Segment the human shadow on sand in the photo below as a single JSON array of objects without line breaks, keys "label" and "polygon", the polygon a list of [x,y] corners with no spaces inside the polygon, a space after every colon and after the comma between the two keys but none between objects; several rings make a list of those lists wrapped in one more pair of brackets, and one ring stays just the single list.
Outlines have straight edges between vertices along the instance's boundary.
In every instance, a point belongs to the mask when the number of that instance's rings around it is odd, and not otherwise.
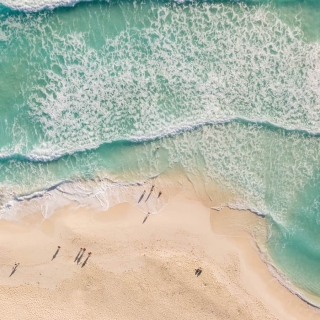
[{"label": "human shadow on sand", "polygon": [[90,256],[89,254],[83,263],[82,262],[81,268],[83,268],[86,264]]},{"label": "human shadow on sand", "polygon": [[140,197],[138,201],[139,204],[142,200],[146,192],[145,189],[144,191]]},{"label": "human shadow on sand", "polygon": [[146,198],[145,202],[147,202],[152,193],[152,191],[149,192],[151,193],[149,193],[147,198]]},{"label": "human shadow on sand", "polygon": [[15,265],[12,270],[11,274],[8,276],[10,277],[16,272],[17,268],[19,265],[20,264],[15,264]]},{"label": "human shadow on sand", "polygon": [[60,248],[59,246],[52,258],[51,261],[55,259],[58,254],[60,250]]},{"label": "human shadow on sand", "polygon": [[77,261],[77,265],[78,264],[80,263],[85,251],[84,249],[83,251],[79,257]]},{"label": "human shadow on sand", "polygon": [[147,202],[152,193],[154,189],[154,186],[152,186],[149,194],[145,201],[146,202]]},{"label": "human shadow on sand", "polygon": [[77,261],[79,257],[82,252],[83,249],[81,248],[74,260],[75,263]]},{"label": "human shadow on sand", "polygon": [[150,214],[150,212],[148,212],[148,213],[144,219],[142,223],[143,225],[145,223],[148,218]]}]

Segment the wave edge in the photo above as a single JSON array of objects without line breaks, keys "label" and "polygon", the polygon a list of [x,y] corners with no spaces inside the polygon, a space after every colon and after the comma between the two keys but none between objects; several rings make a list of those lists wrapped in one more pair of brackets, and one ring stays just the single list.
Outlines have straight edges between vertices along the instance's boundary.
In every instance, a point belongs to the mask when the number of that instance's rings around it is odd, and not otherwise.
[{"label": "wave edge", "polygon": [[189,132],[208,126],[229,124],[232,123],[237,123],[245,125],[257,125],[272,130],[281,130],[289,134],[291,133],[295,133],[312,137],[320,137],[320,132],[314,132],[304,129],[290,128],[283,127],[268,121],[254,121],[246,118],[234,117],[234,118],[212,121],[204,121],[180,127],[168,132],[157,135],[158,134],[142,137],[133,137],[110,141],[106,140],[99,143],[68,151],[62,150],[59,152],[52,152],[43,154],[36,152],[28,154],[16,153],[8,153],[0,154],[0,161],[18,160],[24,162],[42,163],[55,161],[67,156],[71,156],[82,153],[97,150],[103,146],[118,143],[142,143],[154,141],[175,136],[185,132]]}]

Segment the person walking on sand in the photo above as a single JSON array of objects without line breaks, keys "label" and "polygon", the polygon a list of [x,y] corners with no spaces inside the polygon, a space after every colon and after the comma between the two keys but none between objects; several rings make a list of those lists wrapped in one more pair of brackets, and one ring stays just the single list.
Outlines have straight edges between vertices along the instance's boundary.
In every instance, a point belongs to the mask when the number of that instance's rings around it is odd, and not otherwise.
[{"label": "person walking on sand", "polygon": [[142,224],[144,224],[147,219],[151,213],[149,211],[144,219]]},{"label": "person walking on sand", "polygon": [[16,272],[17,268],[19,265],[19,263],[15,263],[13,269],[12,267],[12,271],[9,277],[10,277]]},{"label": "person walking on sand", "polygon": [[61,247],[59,246],[58,245],[57,249],[52,258],[51,261],[55,259],[59,252]]},{"label": "person walking on sand", "polygon": [[158,195],[158,199],[162,194],[161,190]]},{"label": "person walking on sand", "polygon": [[195,270],[195,275],[198,277],[202,272],[202,268],[200,267],[196,269]]}]

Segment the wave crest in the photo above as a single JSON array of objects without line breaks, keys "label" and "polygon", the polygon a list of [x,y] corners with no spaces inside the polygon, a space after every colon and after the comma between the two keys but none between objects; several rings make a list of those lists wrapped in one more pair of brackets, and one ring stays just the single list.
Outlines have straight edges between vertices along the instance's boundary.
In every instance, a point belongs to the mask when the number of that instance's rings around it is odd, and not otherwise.
[{"label": "wave crest", "polygon": [[35,12],[43,10],[53,10],[54,8],[61,7],[70,7],[75,5],[80,2],[86,2],[95,1],[93,0],[17,0],[1,0],[0,3],[1,4],[10,9],[13,10],[24,12]]},{"label": "wave crest", "polygon": [[[223,122],[236,118],[248,119],[253,122],[271,123],[290,130],[305,130],[312,133],[320,132],[320,45],[305,43],[300,28],[291,29],[266,7],[249,8],[242,5],[198,4],[182,7],[169,4],[159,6],[148,4],[109,7],[111,10],[100,10],[90,23],[99,23],[100,35],[96,29],[88,30],[87,34],[73,30],[61,36],[65,29],[49,15],[41,15],[35,20],[29,17],[12,17],[3,24],[4,39],[30,44],[29,56],[25,57],[33,73],[23,84],[23,102],[27,101],[27,113],[33,126],[39,128],[37,132],[26,133],[37,137],[37,143],[28,147],[26,152],[5,152],[9,153],[33,154],[50,157],[51,153],[62,154],[98,147],[101,143],[122,140],[145,140],[168,135],[198,124]],[[104,43],[91,44],[92,38],[104,38]],[[24,129],[25,118],[14,124]],[[18,57],[23,55],[17,48],[15,53]],[[39,57],[38,46],[44,48]]]}]

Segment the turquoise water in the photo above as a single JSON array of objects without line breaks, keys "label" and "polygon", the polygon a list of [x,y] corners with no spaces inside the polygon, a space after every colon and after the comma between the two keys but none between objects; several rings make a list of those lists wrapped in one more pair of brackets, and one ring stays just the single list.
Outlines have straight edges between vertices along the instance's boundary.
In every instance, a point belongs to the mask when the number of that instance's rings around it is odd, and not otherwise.
[{"label": "turquoise water", "polygon": [[239,1],[201,2],[180,4],[166,1],[135,2],[123,1],[80,3],[73,7],[61,7],[61,2],[45,0],[45,7],[59,6],[54,10],[39,10],[36,0],[19,1],[3,0],[0,9],[0,167],[1,213],[4,218],[23,197],[69,182],[110,178],[115,182],[138,182],[179,167],[189,176],[201,176],[206,186],[213,182],[230,191],[238,198],[230,206],[250,209],[266,216],[269,227],[268,251],[276,266],[297,286],[316,296],[320,296],[320,276],[317,268],[320,263],[320,201],[318,191],[320,187],[320,18],[320,3],[316,1],[249,1],[245,3]]}]

